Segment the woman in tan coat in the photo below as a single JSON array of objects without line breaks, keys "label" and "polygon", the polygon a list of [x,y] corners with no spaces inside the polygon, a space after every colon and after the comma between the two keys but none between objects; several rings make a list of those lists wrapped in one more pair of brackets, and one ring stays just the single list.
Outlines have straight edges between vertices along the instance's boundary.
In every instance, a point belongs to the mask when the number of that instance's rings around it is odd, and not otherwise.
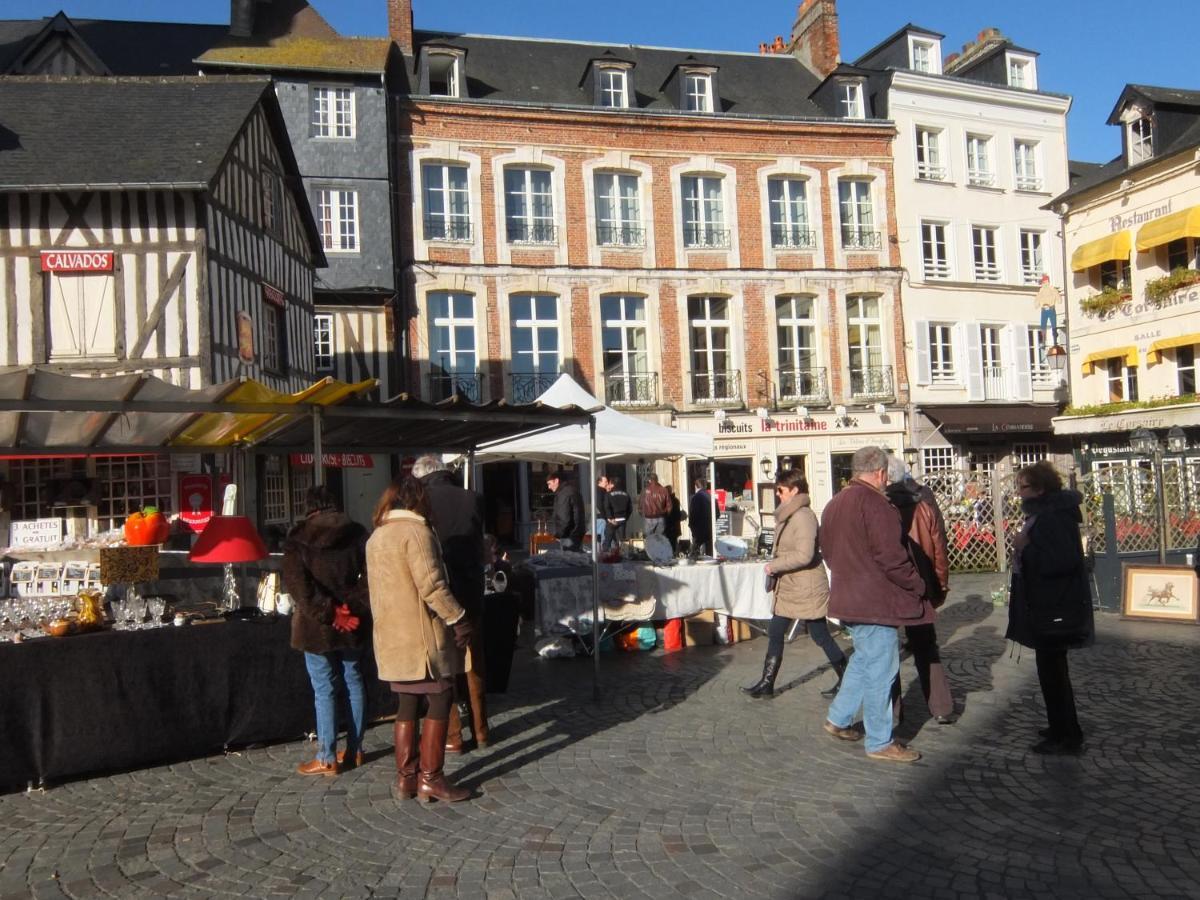
[{"label": "woman in tan coat", "polygon": [[[375,511],[375,530],[366,545],[367,574],[374,618],[373,644],[379,676],[398,694],[398,710],[394,728],[397,779],[392,790],[394,799],[458,801],[469,798],[470,792],[447,783],[443,773],[447,727],[453,693],[454,676],[463,671],[462,652],[471,634],[464,610],[450,593],[437,538],[427,521],[428,497],[421,482],[409,475],[396,478],[383,493]],[[418,739],[417,716],[423,701],[427,709]]]},{"label": "woman in tan coat", "polygon": [[[757,683],[741,690],[755,698],[773,697],[776,678],[781,664],[785,636],[795,619],[805,619],[811,640],[822,648],[838,676],[838,686],[846,667],[846,657],[831,636],[825,619],[829,594],[829,586],[819,550],[817,518],[811,507],[807,481],[798,470],[790,470],[779,476],[776,487],[775,536],[773,556],[766,566],[767,576],[775,581],[774,614],[768,629],[768,642],[762,677]],[[837,691],[837,686],[823,693],[830,696]]]}]

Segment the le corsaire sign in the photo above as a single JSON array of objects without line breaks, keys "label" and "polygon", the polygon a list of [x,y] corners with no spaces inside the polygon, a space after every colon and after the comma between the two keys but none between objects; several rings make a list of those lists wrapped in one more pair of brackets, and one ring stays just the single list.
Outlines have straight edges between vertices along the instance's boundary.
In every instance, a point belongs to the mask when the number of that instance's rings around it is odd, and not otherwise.
[{"label": "le corsaire sign", "polygon": [[40,252],[41,272],[112,272],[114,267],[114,251],[110,250],[44,250]]}]

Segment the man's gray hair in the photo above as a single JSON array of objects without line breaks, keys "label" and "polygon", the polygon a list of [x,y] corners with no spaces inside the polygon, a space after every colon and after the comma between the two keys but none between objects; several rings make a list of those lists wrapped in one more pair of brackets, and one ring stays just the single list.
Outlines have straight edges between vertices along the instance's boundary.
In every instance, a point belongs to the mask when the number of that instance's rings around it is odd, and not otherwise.
[{"label": "man's gray hair", "polygon": [[888,453],[878,446],[865,446],[854,452],[851,462],[851,474],[855,477],[862,475],[871,474],[888,468]]},{"label": "man's gray hair", "polygon": [[418,456],[412,465],[412,475],[417,478],[422,478],[429,474],[438,471],[449,470],[447,466],[440,455],[431,453]]},{"label": "man's gray hair", "polygon": [[894,484],[903,482],[909,473],[909,466],[901,459],[893,454],[888,454],[888,480],[889,484]]}]

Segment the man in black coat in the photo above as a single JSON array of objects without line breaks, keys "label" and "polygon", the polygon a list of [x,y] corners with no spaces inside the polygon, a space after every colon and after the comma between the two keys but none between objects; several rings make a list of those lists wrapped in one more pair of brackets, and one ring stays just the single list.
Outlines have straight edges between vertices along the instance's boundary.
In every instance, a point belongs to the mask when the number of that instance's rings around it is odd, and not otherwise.
[{"label": "man in black coat", "polygon": [[576,484],[561,473],[553,470],[547,477],[546,483],[548,488],[554,495],[554,501],[552,521],[552,532],[563,550],[581,550],[583,536],[586,531],[585,511],[582,497]]},{"label": "man in black coat", "polygon": [[[461,487],[437,454],[425,454],[414,462],[412,474],[422,481],[428,493],[431,511],[430,522],[439,539],[451,593],[465,610],[472,627],[471,637],[467,646],[470,662],[469,671],[457,677],[456,694],[460,705],[469,697],[473,733],[477,746],[484,747],[489,742],[485,690],[484,633],[483,612],[485,558],[482,498],[474,492]],[[462,718],[456,705],[452,710],[447,732],[447,752],[463,752]]]},{"label": "man in black coat", "polygon": [[608,539],[602,548],[606,550],[614,548],[619,550],[626,537],[626,526],[628,519],[632,514],[633,504],[629,494],[625,491],[620,477],[615,476],[609,480],[609,486],[606,500],[607,504]]},{"label": "man in black coat", "polygon": [[697,478],[694,484],[695,491],[689,501],[688,518],[692,539],[690,555],[695,556],[702,554],[712,555],[712,497],[706,481],[702,478]]}]

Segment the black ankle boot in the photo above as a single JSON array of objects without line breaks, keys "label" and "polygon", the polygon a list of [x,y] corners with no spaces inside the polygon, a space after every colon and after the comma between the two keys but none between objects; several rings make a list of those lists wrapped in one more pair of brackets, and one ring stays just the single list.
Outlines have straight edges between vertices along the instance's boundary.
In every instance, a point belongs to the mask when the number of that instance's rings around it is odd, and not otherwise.
[{"label": "black ankle boot", "polygon": [[774,684],[781,664],[781,656],[775,655],[768,655],[764,661],[763,674],[757,683],[749,687],[740,688],[743,692],[755,698],[772,697]]},{"label": "black ankle boot", "polygon": [[831,687],[821,691],[822,696],[827,697],[831,697],[836,696],[841,685],[847,665],[847,661],[843,656],[843,659],[833,662],[831,665],[837,676],[837,681],[835,685]]}]

